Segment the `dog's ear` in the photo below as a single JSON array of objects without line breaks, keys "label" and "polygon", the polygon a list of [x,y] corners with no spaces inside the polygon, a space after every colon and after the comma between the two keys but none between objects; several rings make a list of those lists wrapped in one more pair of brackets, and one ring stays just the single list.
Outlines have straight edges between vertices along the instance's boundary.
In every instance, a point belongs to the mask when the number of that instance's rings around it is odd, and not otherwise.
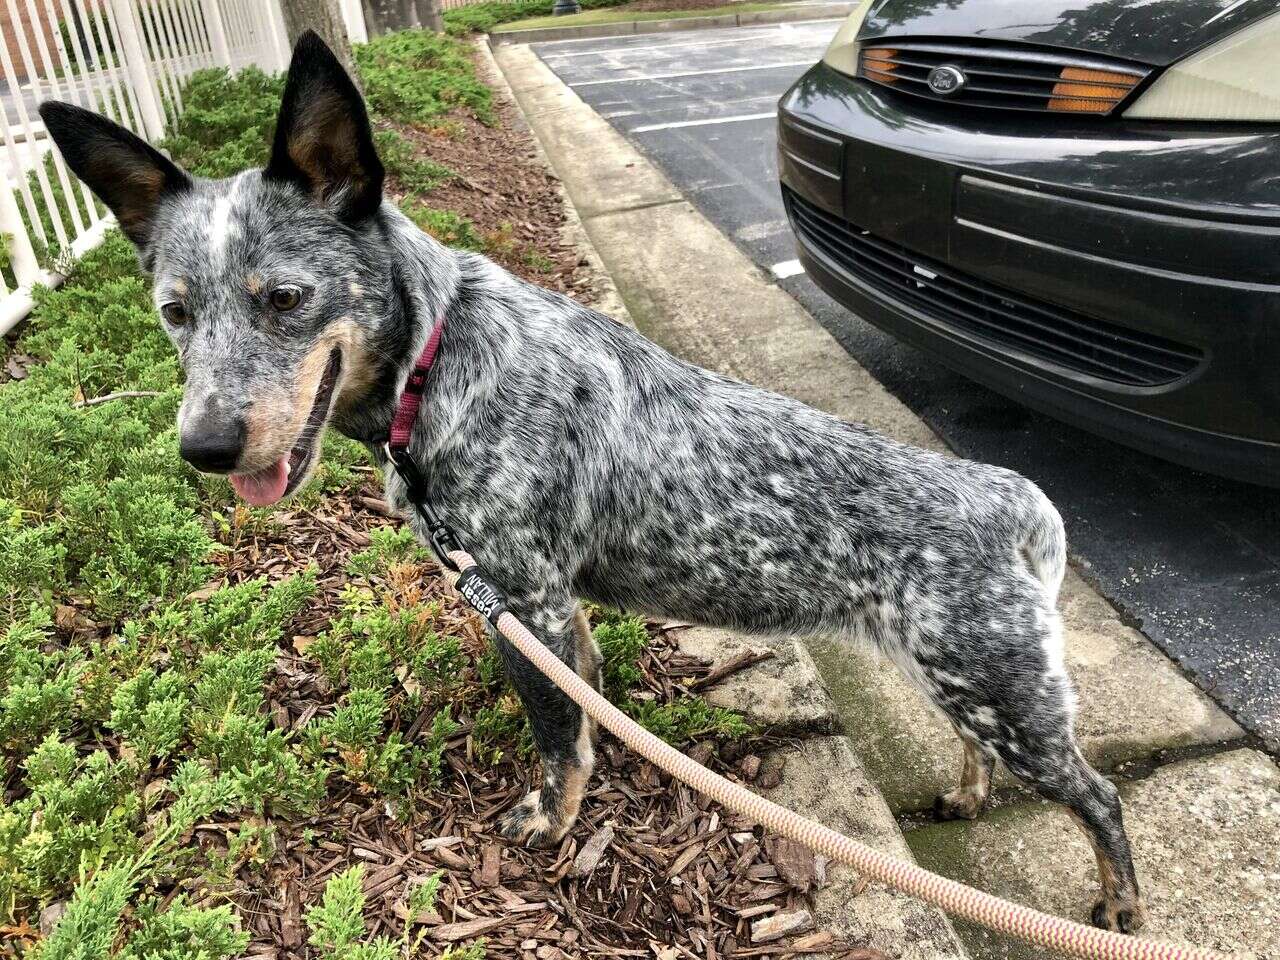
[{"label": "dog's ear", "polygon": [[38,108],[41,118],[68,165],[114,213],[122,230],[141,249],[149,242],[156,212],[163,198],[189,190],[193,182],[189,176],[154,148],[125,128],[98,114],[64,102],[46,101]]},{"label": "dog's ear", "polygon": [[263,174],[269,179],[292,182],[347,221],[359,221],[375,212],[381,202],[384,170],[375,150],[371,129],[363,99],[337,58],[314,31],[305,31],[298,40],[293,53],[276,128],[271,158]]}]

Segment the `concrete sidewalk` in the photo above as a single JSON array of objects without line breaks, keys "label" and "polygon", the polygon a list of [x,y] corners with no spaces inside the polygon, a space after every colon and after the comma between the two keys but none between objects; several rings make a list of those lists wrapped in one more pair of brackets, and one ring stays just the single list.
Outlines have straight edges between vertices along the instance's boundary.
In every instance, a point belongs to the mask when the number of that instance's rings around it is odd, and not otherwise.
[{"label": "concrete sidewalk", "polygon": [[[1152,920],[1143,936],[1177,939],[1264,958],[1280,951],[1280,775],[1270,758],[1252,749],[1238,728],[1141,635],[1124,625],[1110,606],[1073,573],[1063,593],[1069,667],[1081,694],[1079,732],[1089,759],[1120,780]],[[666,178],[563,84],[524,46],[502,46],[493,54],[638,328],[678,356],[774,390],[920,446],[944,448],[929,428],[866,373],[807,312],[759,271],[682,197]],[[979,824],[931,824],[920,814],[959,774],[960,749],[954,735],[889,666],[824,645],[788,642],[787,655],[735,680],[741,694],[725,694],[776,725],[797,710],[830,711],[845,736],[810,741],[792,758],[785,789],[798,791],[789,801],[833,818],[832,824],[895,850],[905,841],[931,869],[1081,921],[1098,888],[1088,847],[1065,815],[1005,780],[998,785],[997,810]],[[874,910],[833,872],[832,894],[820,895],[819,920],[837,930],[863,935],[894,957],[958,956],[949,923],[898,894],[877,890]],[[959,938],[974,957],[1041,955],[961,926]],[[808,770],[827,793],[822,807],[802,792]],[[778,696],[762,696],[763,685],[773,686]]]}]

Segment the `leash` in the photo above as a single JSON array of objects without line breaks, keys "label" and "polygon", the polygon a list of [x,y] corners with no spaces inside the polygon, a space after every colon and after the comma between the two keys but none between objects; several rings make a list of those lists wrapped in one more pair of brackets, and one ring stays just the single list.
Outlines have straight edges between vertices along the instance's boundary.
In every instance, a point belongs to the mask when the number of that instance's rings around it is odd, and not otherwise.
[{"label": "leash", "polygon": [[881,852],[754,793],[697,763],[627,717],[536,638],[507,608],[504,594],[487,576],[429,504],[426,478],[407,452],[430,370],[436,358],[444,325],[443,315],[436,323],[424,349],[409,376],[384,450],[406,486],[410,501],[428,528],[433,549],[446,568],[446,576],[472,608],[587,714],[627,746],[676,779],[729,809],[869,877],[958,917],[1037,946],[1092,960],[1230,960],[1227,956],[1205,949],[1136,938],[1056,917],[976,889]]}]

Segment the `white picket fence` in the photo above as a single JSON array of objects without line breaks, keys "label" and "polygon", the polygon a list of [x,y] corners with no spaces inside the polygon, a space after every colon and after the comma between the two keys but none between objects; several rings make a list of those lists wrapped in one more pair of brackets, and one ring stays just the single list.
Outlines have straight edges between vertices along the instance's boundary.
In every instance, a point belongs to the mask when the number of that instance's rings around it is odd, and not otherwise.
[{"label": "white picket fence", "polygon": [[[181,87],[192,72],[209,67],[242,68],[251,64],[273,73],[287,67],[289,48],[278,0],[0,0],[0,130],[3,134],[0,167],[4,180],[0,187],[0,336],[31,311],[33,284],[60,285],[71,261],[101,241],[110,219],[84,186],[77,183],[48,139],[35,107],[45,98],[61,99],[101,112],[153,142],[161,139],[182,110]],[[367,40],[360,0],[340,0],[350,36],[355,43]]]}]

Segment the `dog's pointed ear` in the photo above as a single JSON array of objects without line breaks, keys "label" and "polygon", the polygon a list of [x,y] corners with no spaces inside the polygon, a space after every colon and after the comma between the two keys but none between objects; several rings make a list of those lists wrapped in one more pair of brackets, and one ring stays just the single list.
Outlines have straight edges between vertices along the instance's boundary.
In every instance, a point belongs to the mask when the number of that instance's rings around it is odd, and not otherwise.
[{"label": "dog's pointed ear", "polygon": [[163,199],[190,189],[193,182],[188,175],[159,152],[127,129],[100,115],[65,102],[47,101],[39,106],[40,116],[66,162],[115,215],[122,230],[141,249],[149,243],[156,213]]},{"label": "dog's pointed ear", "polygon": [[384,169],[376,153],[367,112],[361,95],[334,54],[314,31],[305,31],[298,40],[293,53],[276,128],[271,158],[264,172],[265,178],[293,183],[345,220],[355,222],[370,216],[381,204]]}]

